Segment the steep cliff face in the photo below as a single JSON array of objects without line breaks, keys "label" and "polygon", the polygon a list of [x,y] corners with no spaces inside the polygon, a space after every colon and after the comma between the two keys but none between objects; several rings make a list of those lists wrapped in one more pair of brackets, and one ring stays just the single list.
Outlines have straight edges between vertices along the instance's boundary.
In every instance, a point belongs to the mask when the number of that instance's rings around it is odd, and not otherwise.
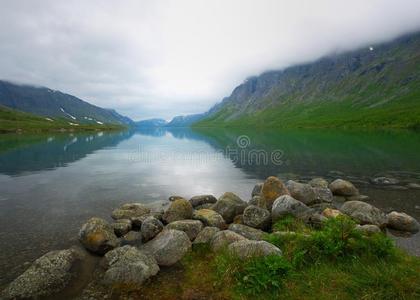
[{"label": "steep cliff face", "polygon": [[208,112],[206,117],[194,126],[307,126],[311,127],[336,126],[388,126],[404,127],[417,126],[420,122],[420,32],[402,37],[391,42],[364,48],[346,53],[328,56],[314,62],[290,67],[280,71],[271,71],[248,79],[233,90],[232,94]]}]

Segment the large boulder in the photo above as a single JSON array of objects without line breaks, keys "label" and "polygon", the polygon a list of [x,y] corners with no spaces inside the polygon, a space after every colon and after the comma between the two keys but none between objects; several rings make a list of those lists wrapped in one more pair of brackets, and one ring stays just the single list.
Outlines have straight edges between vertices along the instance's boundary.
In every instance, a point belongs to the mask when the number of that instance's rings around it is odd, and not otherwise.
[{"label": "large boulder", "polygon": [[195,209],[195,207],[200,206],[206,204],[213,204],[217,202],[217,199],[212,195],[198,195],[200,196],[195,196],[190,199],[191,206],[192,205]]},{"label": "large boulder", "polygon": [[243,213],[243,223],[251,227],[265,230],[266,229],[270,226],[271,220],[271,214],[268,210],[254,205],[247,206]]},{"label": "large boulder", "polygon": [[261,196],[262,192],[263,183],[259,183],[255,185],[252,191],[251,195],[252,197],[257,196]]},{"label": "large boulder", "polygon": [[152,276],[156,275],[159,271],[159,267],[156,261],[153,257],[142,252],[135,247],[126,245],[108,252],[105,256],[106,271],[103,278],[103,282],[106,284],[117,285],[139,285]]},{"label": "large boulder", "polygon": [[122,219],[130,219],[136,217],[140,217],[146,214],[150,213],[150,208],[146,207],[144,204],[138,203],[130,203],[122,205],[120,208],[114,210],[111,215],[113,219],[117,220]]},{"label": "large boulder", "polygon": [[203,224],[201,221],[197,220],[180,220],[171,223],[166,226],[167,229],[173,229],[182,231],[186,233],[190,239],[190,240],[194,240],[197,236],[202,230],[203,228]]},{"label": "large boulder", "polygon": [[269,176],[265,181],[261,190],[262,197],[264,198],[265,203],[265,207],[269,210],[271,210],[274,201],[279,197],[283,195],[290,195],[290,194],[287,188],[284,184],[279,178],[273,176]]},{"label": "large boulder", "polygon": [[161,221],[152,216],[150,216],[144,220],[141,226],[141,230],[142,238],[144,241],[148,241],[154,238],[158,233],[162,231],[164,226],[163,225]]},{"label": "large boulder", "polygon": [[225,221],[221,215],[215,211],[210,209],[202,209],[194,211],[192,218],[201,221],[206,226],[217,227],[221,229],[225,229],[226,225]]},{"label": "large boulder", "polygon": [[321,187],[314,187],[313,189],[316,198],[314,202],[317,203],[332,203],[333,201],[333,195],[330,189],[329,188]]},{"label": "large boulder", "polygon": [[308,184],[312,186],[313,187],[324,188],[328,188],[329,183],[328,182],[328,181],[323,178],[312,178],[314,179],[310,180]]},{"label": "large boulder", "polygon": [[276,199],[272,206],[272,210],[271,214],[273,223],[274,223],[283,217],[288,215],[292,215],[297,218],[301,218],[303,219],[314,212],[314,211],[303,203],[299,201],[288,195],[284,195]]},{"label": "large boulder", "polygon": [[393,211],[387,215],[387,226],[390,228],[398,230],[403,231],[414,233],[418,232],[420,228],[420,226],[416,219],[404,213],[400,212]]},{"label": "large boulder", "polygon": [[228,228],[229,230],[239,234],[248,239],[253,240],[262,240],[265,233],[261,230],[254,228],[241,224],[230,224]]},{"label": "large boulder", "polygon": [[213,227],[207,226],[209,227],[204,227],[202,231],[198,234],[193,243],[194,244],[203,244],[210,243],[216,233],[220,231],[221,230],[217,227]]},{"label": "large boulder", "polygon": [[102,255],[106,253],[106,252],[115,248],[119,245],[119,241],[117,237],[114,232],[114,228],[106,221],[100,218],[91,218],[84,224],[79,232],[79,240],[84,247],[90,251]]},{"label": "large boulder", "polygon": [[72,270],[76,264],[84,258],[85,254],[79,249],[66,249],[68,250],[51,251],[37,259],[25,272],[14,280],[3,292],[0,296],[1,299],[38,299],[51,295],[60,291],[68,285],[71,279],[77,275],[72,272]]},{"label": "large boulder", "polygon": [[340,211],[356,220],[362,225],[367,224],[371,224],[376,225],[380,227],[384,227],[387,221],[386,216],[381,210],[365,202],[357,201],[347,201],[341,206]]},{"label": "large boulder", "polygon": [[184,199],[178,199],[174,201],[173,201],[165,212],[163,216],[163,220],[167,223],[170,223],[175,221],[187,219],[191,219],[192,217],[193,212],[193,208],[190,202]]},{"label": "large boulder", "polygon": [[231,243],[228,247],[229,252],[233,254],[238,256],[239,258],[243,259],[251,257],[264,256],[271,255],[275,255],[282,256],[282,251],[274,245],[269,243],[265,241],[243,240],[242,241],[238,241]]},{"label": "large boulder", "polygon": [[188,236],[185,232],[177,230],[170,229],[166,229],[161,232],[152,240],[143,245],[140,249],[151,254],[155,258],[159,266],[170,266],[174,264],[180,260],[187,252],[191,250],[191,242]]},{"label": "large boulder", "polygon": [[222,249],[232,243],[236,241],[244,240],[248,240],[246,238],[232,231],[228,230],[224,230],[216,233],[210,243],[211,247],[213,251],[218,251]]},{"label": "large boulder", "polygon": [[308,184],[301,183],[293,181],[294,180],[291,180],[287,181],[286,186],[289,191],[291,196],[307,205],[309,205],[317,202],[317,197],[315,192],[313,188]]},{"label": "large boulder", "polygon": [[223,194],[213,206],[213,210],[219,213],[227,223],[231,223],[236,215],[241,215],[248,204],[232,192],[227,192]]},{"label": "large boulder", "polygon": [[345,180],[340,179],[336,179],[336,180],[330,183],[329,188],[334,195],[345,196],[354,196],[359,194],[359,192],[357,188],[350,182]]}]

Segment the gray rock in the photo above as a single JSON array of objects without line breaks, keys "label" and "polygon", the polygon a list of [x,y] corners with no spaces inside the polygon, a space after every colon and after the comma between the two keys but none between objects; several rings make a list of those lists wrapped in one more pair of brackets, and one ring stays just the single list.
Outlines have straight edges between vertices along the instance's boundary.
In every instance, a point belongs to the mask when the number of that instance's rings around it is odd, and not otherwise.
[{"label": "gray rock", "polygon": [[345,199],[347,201],[366,201],[370,200],[370,197],[366,195],[353,195],[355,196],[350,196]]},{"label": "gray rock", "polygon": [[142,236],[141,232],[135,231],[130,231],[121,238],[121,244],[123,245],[127,245],[140,246],[142,243]]},{"label": "gray rock", "polygon": [[309,185],[311,185],[313,187],[324,188],[328,188],[329,183],[328,182],[328,181],[323,178],[313,178],[313,179],[309,181]]},{"label": "gray rock", "polygon": [[171,223],[166,226],[167,229],[173,229],[182,231],[186,233],[190,239],[190,240],[194,240],[197,236],[202,230],[203,228],[203,224],[201,221],[197,220],[180,220]]},{"label": "gray rock", "polygon": [[193,243],[194,244],[199,244],[210,243],[216,233],[220,231],[221,230],[217,227],[213,227],[207,226],[209,227],[204,227],[202,231],[198,234]]},{"label": "gray rock", "polygon": [[152,216],[150,216],[144,220],[141,226],[141,232],[143,241],[148,241],[155,237],[158,233],[162,231],[164,226],[163,225],[159,220]]},{"label": "gray rock", "polygon": [[420,184],[414,183],[408,183],[407,186],[408,188],[413,189],[420,189]]},{"label": "gray rock", "polygon": [[191,204],[194,208],[201,205],[206,204],[213,204],[217,202],[217,199],[212,195],[198,195],[200,196],[195,196],[190,199],[190,202]]},{"label": "gray rock", "polygon": [[385,177],[384,176],[380,177],[373,178],[369,181],[373,184],[378,185],[395,185],[399,184],[399,180],[395,178]]},{"label": "gray rock", "polygon": [[250,205],[255,205],[262,208],[267,209],[267,204],[265,200],[262,196],[255,196],[247,203]]},{"label": "gray rock", "polygon": [[193,208],[190,202],[184,199],[178,199],[170,203],[169,207],[165,212],[163,216],[163,220],[167,223],[170,223],[175,221],[187,219],[191,219],[193,214]]},{"label": "gray rock", "polygon": [[155,259],[151,256],[143,253],[135,247],[126,245],[108,252],[105,256],[105,261],[107,269],[102,280],[105,284],[120,285],[141,285],[146,280],[152,276],[156,275],[159,271],[159,267]]},{"label": "gray rock", "polygon": [[259,183],[255,185],[252,191],[252,197],[257,196],[261,196],[262,192],[263,183]]},{"label": "gray rock", "polygon": [[420,226],[416,219],[410,216],[405,213],[393,211],[387,215],[387,226],[390,228],[398,230],[403,231],[414,233],[418,232],[420,228]]},{"label": "gray rock", "polygon": [[238,241],[232,243],[228,246],[228,250],[235,255],[236,255],[242,259],[253,257],[272,255],[276,255],[281,256],[282,254],[281,250],[272,244],[265,241],[244,240]]},{"label": "gray rock", "polygon": [[76,274],[71,273],[75,264],[83,259],[85,255],[81,250],[73,249],[66,249],[68,250],[51,251],[37,259],[25,272],[14,280],[3,292],[0,299],[37,299],[51,295],[60,291],[67,286],[70,281]]},{"label": "gray rock", "polygon": [[177,230],[170,229],[166,229],[161,232],[152,240],[143,245],[141,249],[153,255],[157,262],[159,266],[170,266],[174,264],[180,260],[187,252],[191,250],[191,242],[188,236],[185,232]]},{"label": "gray rock", "polygon": [[271,210],[274,201],[279,197],[283,195],[290,195],[290,194],[287,188],[284,184],[279,178],[273,176],[269,176],[265,181],[261,190],[262,196],[265,202],[265,206],[261,206],[264,208],[265,207],[269,210]]},{"label": "gray rock", "polygon": [[250,240],[262,240],[265,233],[261,230],[254,228],[241,224],[230,224],[228,228],[229,230],[241,235],[246,238]]},{"label": "gray rock", "polygon": [[219,198],[217,202],[213,205],[212,209],[220,214],[227,223],[231,223],[236,215],[242,214],[247,205],[248,204],[232,192],[226,192]]},{"label": "gray rock", "polygon": [[357,201],[348,201],[341,206],[340,211],[358,221],[361,225],[368,224],[378,225],[376,226],[382,227],[386,225],[386,216],[382,211],[375,207],[365,202]]},{"label": "gray rock", "polygon": [[314,187],[313,190],[315,194],[316,200],[313,202],[320,203],[329,203],[333,202],[333,195],[330,189],[329,188],[319,187]]},{"label": "gray rock", "polygon": [[212,250],[216,252],[226,247],[230,244],[237,241],[243,240],[247,240],[246,238],[232,231],[228,230],[224,230],[216,233],[210,243]]},{"label": "gray rock", "polygon": [[151,217],[153,217],[160,221],[162,221],[163,215],[164,214],[163,210],[161,211],[152,211],[149,213],[142,215],[143,216],[133,217],[131,218],[132,226],[135,230],[136,229],[140,230],[143,222],[148,218]]},{"label": "gray rock", "polygon": [[205,209],[212,209],[212,208],[214,204],[210,203],[206,203],[206,204],[199,205],[195,207],[196,210]]},{"label": "gray rock", "polygon": [[345,180],[340,179],[336,179],[336,180],[331,183],[330,182],[329,188],[334,195],[345,196],[351,196],[358,195],[359,193],[358,189],[350,182]]},{"label": "gray rock", "polygon": [[283,217],[287,215],[292,215],[298,218],[305,218],[309,215],[313,213],[314,211],[303,203],[287,195],[284,195],[275,200],[273,204],[272,211],[271,216],[272,214],[272,222],[274,223]]},{"label": "gray rock", "polygon": [[209,209],[202,209],[194,211],[192,219],[197,220],[202,221],[205,226],[217,227],[223,230],[226,226],[225,222],[223,218],[220,214],[213,210]]},{"label": "gray rock", "polygon": [[315,193],[314,189],[308,184],[299,183],[292,180],[288,180],[290,181],[287,181],[286,186],[289,191],[291,196],[295,199],[302,202],[307,205],[312,204],[317,202],[317,196]]},{"label": "gray rock", "polygon": [[114,228],[110,224],[104,220],[100,218],[91,218],[84,224],[79,232],[79,240],[84,247],[88,250],[95,253],[102,255],[106,253],[106,252],[115,248],[119,245],[119,241],[117,237],[114,232]]},{"label": "gray rock", "polygon": [[118,237],[120,237],[124,235],[129,232],[132,228],[132,224],[131,220],[127,219],[121,219],[116,222],[112,223],[112,226],[114,230],[115,235]]},{"label": "gray rock", "polygon": [[243,213],[243,223],[251,227],[265,230],[266,229],[270,226],[271,220],[271,215],[269,211],[267,210],[254,205],[247,206]]},{"label": "gray rock", "polygon": [[371,235],[376,233],[380,233],[381,231],[381,230],[378,226],[370,224],[365,224],[367,225],[357,225],[355,228],[355,229],[360,231],[365,235]]},{"label": "gray rock", "polygon": [[111,215],[113,219],[117,220],[122,219],[130,219],[134,217],[139,217],[146,214],[150,213],[150,208],[147,208],[144,204],[138,203],[130,203],[122,205],[120,208],[114,210]]}]

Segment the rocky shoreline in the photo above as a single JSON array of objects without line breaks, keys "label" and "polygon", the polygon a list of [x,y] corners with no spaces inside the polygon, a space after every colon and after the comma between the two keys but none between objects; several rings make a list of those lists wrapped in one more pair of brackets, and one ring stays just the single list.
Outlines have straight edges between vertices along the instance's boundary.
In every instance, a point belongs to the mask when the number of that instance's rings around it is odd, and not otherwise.
[{"label": "rocky shoreline", "polygon": [[[1,299],[10,299],[58,297],[73,287],[89,257],[94,257],[97,261],[89,271],[89,281],[79,284],[80,292],[73,298],[84,299],[108,298],[115,290],[122,289],[139,290],[152,276],[159,276],[160,269],[170,267],[176,264],[196,246],[206,244],[215,252],[225,250],[241,259],[258,256],[281,255],[283,250],[263,239],[266,233],[274,233],[280,236],[291,232],[276,231],[271,225],[288,216],[292,216],[315,228],[321,228],[326,220],[345,214],[357,223],[357,229],[366,236],[390,229],[413,233],[419,232],[420,225],[414,218],[404,213],[393,211],[387,214],[366,202],[368,197],[360,194],[358,189],[350,181],[339,179],[329,182],[322,178],[314,178],[305,183],[290,180],[285,183],[276,177],[269,177],[262,183],[255,185],[249,201],[245,201],[233,193],[227,191],[218,199],[212,195],[203,195],[195,196],[188,200],[180,196],[171,196],[165,206],[152,208],[140,203],[127,203],[111,212],[111,216],[114,222],[110,223],[103,219],[94,217],[88,220],[81,228],[79,234],[80,244],[65,250],[51,251],[39,258],[21,275],[8,285],[1,295]],[[377,179],[374,184],[387,185],[396,185],[385,177]]]}]

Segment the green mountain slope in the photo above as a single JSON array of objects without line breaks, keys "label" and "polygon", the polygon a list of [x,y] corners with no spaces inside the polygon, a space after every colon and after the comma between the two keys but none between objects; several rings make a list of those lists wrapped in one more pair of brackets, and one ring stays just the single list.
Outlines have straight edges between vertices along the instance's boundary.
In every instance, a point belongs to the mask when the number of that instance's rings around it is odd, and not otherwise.
[{"label": "green mountain slope", "polygon": [[0,105],[0,133],[18,132],[22,131],[27,132],[63,131],[79,131],[104,130],[122,129],[122,125],[110,124],[85,124],[75,125],[76,123],[69,122],[68,120],[60,118],[46,118],[4,107]]},{"label": "green mountain slope", "polygon": [[206,118],[193,125],[197,127],[364,127],[372,128],[381,127],[420,128],[420,32],[402,37],[391,42],[373,46],[373,50],[367,48],[323,58],[312,63],[287,68],[281,71],[272,71],[249,79],[235,89],[232,94],[211,110]]},{"label": "green mountain slope", "polygon": [[53,118],[60,118],[67,119],[71,122],[81,124],[105,124],[134,125],[132,120],[119,114],[115,111],[110,109],[105,109],[86,102],[74,96],[44,87],[38,87],[27,85],[16,84],[5,81],[0,81],[0,105],[2,105],[17,110],[37,115]]}]

